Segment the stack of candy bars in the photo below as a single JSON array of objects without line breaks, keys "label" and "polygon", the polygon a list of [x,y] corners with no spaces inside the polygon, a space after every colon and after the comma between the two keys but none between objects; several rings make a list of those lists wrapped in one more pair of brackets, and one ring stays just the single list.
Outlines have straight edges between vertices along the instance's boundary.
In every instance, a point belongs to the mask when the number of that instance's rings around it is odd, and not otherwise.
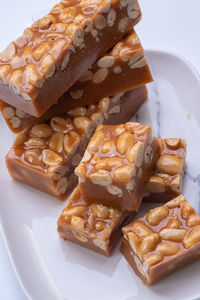
[{"label": "stack of candy bars", "polygon": [[[147,97],[146,84],[153,80],[139,39],[133,27],[141,20],[141,11],[137,0],[63,0],[52,8],[50,13],[25,30],[22,36],[8,46],[0,55],[0,111],[8,126],[17,136],[5,159],[11,177],[57,198],[63,201],[73,192],[58,221],[58,232],[61,237],[103,254],[109,256],[122,235],[122,226],[124,235],[121,250],[135,271],[146,284],[151,284],[173,271],[198,258],[200,245],[199,230],[199,218],[186,200],[181,195],[186,145],[184,140],[171,138],[163,140],[152,137],[152,127],[128,122]],[[153,210],[140,220],[132,222],[141,206],[142,201],[163,202],[163,207]],[[172,202],[165,203],[177,196]]]}]

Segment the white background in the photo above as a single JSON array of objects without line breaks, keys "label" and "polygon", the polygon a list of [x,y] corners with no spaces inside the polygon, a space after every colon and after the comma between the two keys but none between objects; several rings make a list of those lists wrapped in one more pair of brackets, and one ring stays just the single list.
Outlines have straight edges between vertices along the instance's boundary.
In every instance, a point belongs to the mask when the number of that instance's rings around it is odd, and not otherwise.
[{"label": "white background", "polygon": [[[135,28],[139,35],[145,49],[158,49],[175,52],[187,58],[196,68],[200,73],[200,0],[140,0],[143,16],[141,23]],[[37,16],[39,12],[44,11],[58,1],[52,0],[1,0],[0,17],[0,52],[12,40],[13,40],[23,32],[23,29],[32,23],[32,17]],[[11,266],[9,260],[1,235],[0,236],[0,299],[7,300],[22,300],[26,299],[18,284]],[[14,222],[14,220],[9,221]],[[0,184],[1,187],[1,179]]]}]

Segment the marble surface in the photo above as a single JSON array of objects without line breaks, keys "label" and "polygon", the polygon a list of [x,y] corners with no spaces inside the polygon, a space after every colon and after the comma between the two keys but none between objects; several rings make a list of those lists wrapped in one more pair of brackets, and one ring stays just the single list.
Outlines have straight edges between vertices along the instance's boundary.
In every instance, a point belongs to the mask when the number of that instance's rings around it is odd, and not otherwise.
[{"label": "marble surface", "polygon": [[[145,49],[153,48],[173,51],[187,58],[197,69],[200,73],[200,62],[199,58],[200,48],[200,43],[196,40],[199,35],[200,20],[199,18],[200,2],[196,0],[190,0],[189,5],[187,0],[175,0],[171,1],[165,0],[140,0],[141,5],[143,12],[143,20],[137,27],[137,31],[143,43]],[[8,0],[3,3],[3,8],[0,12],[0,36],[2,37],[0,41],[0,49],[3,49],[11,39],[15,39],[16,35],[20,33],[26,25],[31,23],[31,16],[35,16],[38,12],[47,8],[58,1],[46,0],[40,1],[20,0],[16,1]],[[190,168],[186,175],[185,189],[189,195],[191,191],[195,193],[195,197],[199,198],[200,176],[198,172],[199,155],[198,151],[199,131],[198,132],[199,121],[192,116],[199,112],[194,110],[193,99],[187,103],[185,103],[184,112],[185,119],[181,119],[181,128],[186,122],[191,124],[186,128],[182,137],[189,140],[194,139],[191,143],[192,155],[188,155],[187,161]],[[172,104],[170,107],[173,111],[168,110],[168,115],[165,111],[165,107],[161,107],[159,95],[163,82],[153,84],[149,94],[152,95],[154,100],[154,108],[151,113],[155,121],[156,119],[155,134],[166,138],[173,129],[174,135],[179,136],[181,129],[174,125],[174,118],[181,118],[182,114],[178,105],[174,109]],[[11,299],[20,300],[26,299],[17,282],[1,238],[0,239],[0,299]],[[147,111],[144,106],[141,110],[138,118],[145,123]],[[163,127],[158,126],[161,118],[167,126]],[[8,22],[9,18],[9,27],[5,26]],[[195,152],[194,141],[197,146]],[[0,186],[4,182],[1,179]],[[173,114],[176,109],[176,115]],[[199,211],[200,207],[196,206]]]}]

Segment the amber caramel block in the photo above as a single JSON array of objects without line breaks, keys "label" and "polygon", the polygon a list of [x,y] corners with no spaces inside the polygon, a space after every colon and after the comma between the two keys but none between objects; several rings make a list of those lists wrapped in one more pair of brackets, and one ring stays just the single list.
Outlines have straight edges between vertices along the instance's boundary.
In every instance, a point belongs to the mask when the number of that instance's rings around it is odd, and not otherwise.
[{"label": "amber caramel block", "polygon": [[0,100],[0,110],[9,127],[13,132],[18,133],[31,126],[36,122],[42,122],[51,118],[58,114],[62,114],[75,107],[89,105],[93,104],[105,97],[117,94],[146,84],[153,80],[145,57],[144,56],[144,51],[137,35],[133,29],[120,42],[116,44],[112,50],[108,52],[89,68],[69,90],[38,119]]},{"label": "amber caramel block", "polygon": [[102,254],[108,256],[110,256],[116,244],[119,240],[122,235],[121,227],[129,220],[129,223],[134,214],[135,213],[127,212],[123,212],[116,209],[111,208],[97,204],[88,205],[83,199],[80,194],[79,185],[74,191],[71,197],[58,220],[57,225],[57,229],[60,237],[66,240],[71,241],[84,247]]},{"label": "amber caramel block", "polygon": [[79,179],[81,193],[84,199],[90,203],[98,203],[121,210],[138,211],[145,192],[146,186],[150,178],[153,173],[153,169],[157,158],[157,151],[158,145],[157,140],[152,138],[152,131],[151,127],[135,123],[129,123],[113,126],[99,125],[86,150],[84,156],[79,165],[75,170],[75,172]]},{"label": "amber caramel block", "polygon": [[159,145],[159,157],[153,175],[150,179],[148,183],[144,199],[144,201],[159,202],[163,203],[169,201],[182,193],[182,183],[184,174],[184,170],[186,150],[186,143],[183,139],[175,138],[170,138],[168,139],[158,139]]},{"label": "amber caramel block", "polygon": [[121,246],[121,251],[135,272],[143,281],[146,285],[150,285],[158,281],[164,277],[178,270],[200,258],[200,218],[196,213],[188,201],[181,195],[164,205],[156,208],[147,213],[145,216],[124,227],[123,229],[124,235],[124,239]]},{"label": "amber caramel block", "polygon": [[[124,36],[129,32],[136,23],[138,23],[141,17],[141,12],[137,0],[122,1],[122,0],[101,1],[89,0],[77,0],[73,1],[63,1],[53,7],[49,14],[34,23],[31,27],[26,29],[23,35],[14,42],[10,43],[8,47],[0,54],[0,99],[31,115],[39,117],[69,89],[80,77],[98,58],[102,56]],[[97,75],[96,78],[107,72],[107,68],[101,68],[101,74]]]},{"label": "amber caramel block", "polygon": [[[128,121],[148,95],[145,86],[126,93],[117,97],[108,97],[101,100],[98,104],[87,107],[79,107],[69,111],[66,115],[55,117],[43,123],[36,124],[22,133],[17,135],[16,139],[6,158],[8,170],[11,176],[15,179],[51,195],[61,200],[65,200],[77,183],[77,178],[73,171],[80,161],[87,145],[94,131],[97,127],[99,123],[115,124],[119,121]],[[115,107],[118,108],[116,113]]]}]

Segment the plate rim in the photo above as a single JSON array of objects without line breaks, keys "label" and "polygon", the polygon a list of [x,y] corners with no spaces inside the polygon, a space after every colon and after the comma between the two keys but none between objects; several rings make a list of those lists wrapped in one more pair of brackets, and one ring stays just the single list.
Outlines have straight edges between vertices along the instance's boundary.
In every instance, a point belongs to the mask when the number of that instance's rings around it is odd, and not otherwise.
[{"label": "plate rim", "polygon": [[[3,243],[6,249],[9,259],[10,263],[15,275],[20,287],[27,299],[33,300],[33,299],[30,293],[23,282],[23,278],[19,275],[16,264],[15,265],[13,250],[12,252],[12,247],[9,247],[9,241],[6,235],[3,224],[1,214],[0,212],[0,233],[2,237]],[[143,51],[148,55],[148,53],[153,54],[166,55],[179,60],[180,61],[184,63],[191,69],[198,80],[200,85],[200,74],[193,64],[185,57],[183,55],[173,51],[160,49],[156,48],[147,48]],[[200,298],[200,292],[199,290],[199,294],[195,295],[193,299],[197,299],[196,300]],[[62,295],[63,299],[65,298]],[[148,61],[148,56],[147,59]]]}]

